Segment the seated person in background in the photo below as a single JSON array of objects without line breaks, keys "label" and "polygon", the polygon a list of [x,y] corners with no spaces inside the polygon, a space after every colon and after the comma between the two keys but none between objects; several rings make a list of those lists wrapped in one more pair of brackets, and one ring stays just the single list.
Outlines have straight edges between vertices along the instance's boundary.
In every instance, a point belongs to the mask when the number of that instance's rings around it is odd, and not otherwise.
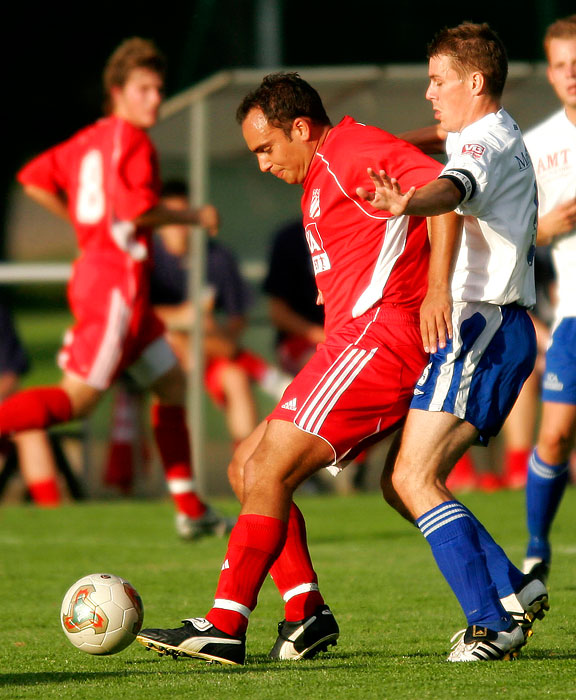
[{"label": "seated person in background", "polygon": [[324,341],[324,307],[317,302],[318,293],[309,253],[301,221],[294,221],[280,228],[273,239],[268,271],[262,288],[269,298],[269,311],[270,317],[277,330],[276,341],[276,351],[282,369],[293,375],[297,374],[315,351],[318,344]]},{"label": "seated person in background", "polygon": [[[228,430],[235,445],[251,433],[259,421],[258,410],[253,392],[254,383],[278,400],[291,379],[259,355],[240,346],[240,337],[246,325],[246,314],[252,300],[250,290],[242,277],[234,255],[216,239],[208,238],[206,254],[206,293],[203,299],[205,364],[204,375],[206,389],[216,405],[224,410]],[[188,258],[189,226],[172,224],[159,228],[154,236],[153,247],[154,266],[151,277],[151,301],[155,311],[165,324],[167,339],[187,374],[192,369],[189,332],[196,314],[193,302],[189,299]],[[138,412],[133,407],[139,396],[131,396],[132,390],[127,385],[117,385],[111,442],[105,478],[107,484],[118,486],[127,493],[132,485],[133,471],[126,458],[132,451],[132,444],[138,435]],[[161,201],[166,208],[176,211],[189,209],[188,187],[182,181],[170,181],[163,186]]]}]

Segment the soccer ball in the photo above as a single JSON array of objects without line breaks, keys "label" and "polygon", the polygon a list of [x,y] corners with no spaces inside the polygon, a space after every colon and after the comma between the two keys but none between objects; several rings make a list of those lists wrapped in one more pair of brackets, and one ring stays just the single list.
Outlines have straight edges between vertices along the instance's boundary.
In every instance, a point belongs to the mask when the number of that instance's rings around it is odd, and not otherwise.
[{"label": "soccer ball", "polygon": [[98,655],[108,655],[116,653],[124,649],[133,642],[142,625],[143,619],[143,605],[140,596],[131,584],[123,578],[110,574],[98,573],[86,576],[75,582],[69,589],[64,597],[61,608],[61,622],[65,635],[74,646],[88,653]]}]

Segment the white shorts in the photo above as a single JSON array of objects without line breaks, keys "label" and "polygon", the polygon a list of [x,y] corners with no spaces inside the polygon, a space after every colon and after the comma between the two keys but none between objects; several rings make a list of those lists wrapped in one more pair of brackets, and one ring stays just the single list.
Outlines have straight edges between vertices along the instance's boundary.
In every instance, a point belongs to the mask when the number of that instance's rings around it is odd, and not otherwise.
[{"label": "white shorts", "polygon": [[487,444],[490,437],[498,433],[515,402],[524,382],[533,370],[536,354],[536,340],[533,324],[525,309],[514,304],[502,306],[481,302],[455,302],[452,318],[454,331],[452,339],[445,348],[430,356],[430,361],[415,387],[411,408],[423,410],[448,412],[468,422],[479,430],[479,443]]}]

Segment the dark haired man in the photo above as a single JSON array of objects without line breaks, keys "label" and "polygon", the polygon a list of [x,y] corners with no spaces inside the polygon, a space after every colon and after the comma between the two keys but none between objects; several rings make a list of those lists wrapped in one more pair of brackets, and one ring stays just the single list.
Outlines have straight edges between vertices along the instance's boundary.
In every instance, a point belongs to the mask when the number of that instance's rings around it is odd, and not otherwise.
[{"label": "dark haired man", "polygon": [[[320,296],[325,308],[325,341],[289,386],[274,411],[236,450],[230,469],[231,482],[243,507],[237,524],[232,531],[213,606],[205,618],[190,618],[178,629],[145,629],[137,638],[143,644],[162,653],[192,656],[234,665],[245,662],[245,632],[262,583],[269,571],[285,602],[285,616],[270,656],[281,659],[307,659],[336,641],[340,630],[322,597],[307,547],[305,521],[292,496],[299,484],[323,467],[340,468],[368,445],[396,430],[405,418],[415,382],[425,363],[418,312],[426,296],[429,261],[428,231],[424,218],[375,213],[355,192],[357,177],[370,186],[366,170],[372,159],[386,165],[405,186],[421,186],[439,173],[440,165],[409,144],[377,128],[366,126],[348,117],[332,128],[318,93],[297,74],[268,75],[257,90],[246,97],[236,113],[247,145],[257,158],[260,169],[289,183],[303,185],[302,207],[304,228]],[[456,235],[455,214],[431,221],[432,235],[450,239]],[[446,320],[442,312],[430,320],[434,337],[446,335]],[[429,266],[441,278],[433,259]]]}]

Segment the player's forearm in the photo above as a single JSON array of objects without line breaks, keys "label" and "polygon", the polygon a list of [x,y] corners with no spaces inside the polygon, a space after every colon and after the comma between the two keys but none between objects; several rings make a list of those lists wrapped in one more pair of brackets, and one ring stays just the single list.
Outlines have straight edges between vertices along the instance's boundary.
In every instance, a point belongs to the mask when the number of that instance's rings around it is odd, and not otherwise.
[{"label": "player's forearm", "polygon": [[438,347],[444,348],[452,335],[452,305],[451,282],[459,244],[461,229],[461,221],[459,216],[450,213],[439,217],[432,217],[428,221],[431,249],[427,292],[420,309],[420,327],[424,350],[428,352],[436,352]]},{"label": "player's forearm", "polygon": [[176,210],[167,208],[162,205],[158,205],[138,217],[135,221],[135,225],[154,228],[166,225],[174,224],[195,225],[198,223],[198,218],[193,210]]},{"label": "player's forearm", "polygon": [[193,226],[197,225],[202,227],[208,229],[210,233],[216,233],[218,227],[219,219],[217,210],[211,205],[205,205],[199,208],[195,209],[176,210],[159,204],[138,217],[134,222],[138,226],[154,228],[172,224],[188,225]]},{"label": "player's forearm", "polygon": [[398,137],[403,139],[416,146],[424,152],[428,154],[438,154],[443,153],[447,134],[439,125],[434,125],[400,133]]},{"label": "player's forearm", "polygon": [[463,220],[461,216],[451,212],[440,216],[436,216],[428,218],[428,226],[431,250],[430,256],[428,283],[429,288],[435,288],[439,290],[450,290],[452,277],[460,244]]},{"label": "player's forearm", "polygon": [[30,198],[53,214],[69,222],[70,219],[67,207],[67,203],[63,196],[55,194],[34,185],[24,185],[24,191]]},{"label": "player's forearm", "polygon": [[443,215],[453,211],[458,205],[462,198],[461,192],[451,180],[444,178],[440,178],[429,183],[423,187],[415,191],[407,206],[405,213],[409,215],[430,217]]}]

